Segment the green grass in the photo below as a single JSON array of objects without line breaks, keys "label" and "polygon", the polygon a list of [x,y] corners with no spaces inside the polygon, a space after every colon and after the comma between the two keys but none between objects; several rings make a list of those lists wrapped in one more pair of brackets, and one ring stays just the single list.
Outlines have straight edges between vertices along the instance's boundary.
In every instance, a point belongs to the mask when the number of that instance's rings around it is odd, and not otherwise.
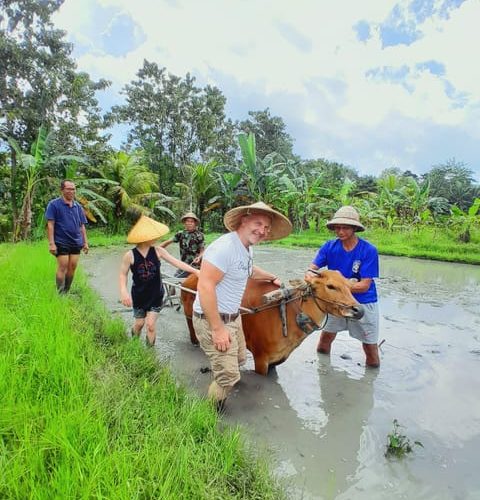
[{"label": "green grass", "polygon": [[[480,231],[473,229],[471,243],[465,243],[459,242],[457,234],[448,229],[431,227],[424,227],[419,229],[403,230],[397,229],[392,232],[381,228],[368,229],[359,235],[376,245],[380,254],[419,258],[424,259],[441,260],[449,262],[462,262],[468,264],[480,264]],[[335,237],[334,233],[323,228],[317,232],[312,229],[292,234],[286,238],[272,243],[276,246],[314,248],[318,248],[327,240]],[[91,246],[106,246],[122,244],[126,243],[126,235],[106,235],[98,230],[93,230],[89,235]],[[220,236],[220,233],[210,233],[205,235],[207,245]],[[172,237],[172,232],[164,238]]]},{"label": "green grass", "polygon": [[[472,240],[468,243],[458,242],[458,235],[447,229],[439,228],[424,227],[419,229],[389,231],[379,228],[369,229],[359,235],[376,245],[380,254],[398,256],[403,256],[461,263],[480,264],[480,231],[472,229]],[[308,230],[292,234],[281,240],[272,243],[277,246],[282,246],[290,248],[299,247],[317,249],[327,240],[335,237],[333,233],[324,228],[319,232]],[[91,246],[106,246],[122,244],[126,243],[126,235],[106,235],[95,229],[89,235]],[[210,243],[220,235],[220,233],[205,234],[206,244]],[[170,237],[171,233],[164,238]]]},{"label": "green grass", "polygon": [[87,286],[81,275],[77,276],[71,296],[61,297],[56,294],[54,284],[54,260],[48,258],[43,244],[0,245],[0,286],[3,292],[0,309],[0,498],[37,499],[65,498],[146,499],[150,498],[253,499],[283,498],[283,494],[273,480],[264,459],[254,456],[237,428],[220,427],[216,414],[210,405],[178,386],[168,369],[160,366],[152,351],[145,349],[140,342],[127,340],[123,323],[110,318],[96,296]]},{"label": "green grass", "polygon": [[[360,233],[360,237],[367,239],[377,247],[380,254],[421,258],[436,260],[474,264],[480,264],[480,234],[476,232],[472,233],[472,241],[468,243],[461,243],[456,239],[456,235],[444,229],[434,228],[425,228],[390,232],[386,230],[376,228]],[[320,232],[312,230],[305,231],[291,235],[275,243],[275,245],[290,247],[318,248],[327,240],[335,237],[333,233],[323,228]]]}]

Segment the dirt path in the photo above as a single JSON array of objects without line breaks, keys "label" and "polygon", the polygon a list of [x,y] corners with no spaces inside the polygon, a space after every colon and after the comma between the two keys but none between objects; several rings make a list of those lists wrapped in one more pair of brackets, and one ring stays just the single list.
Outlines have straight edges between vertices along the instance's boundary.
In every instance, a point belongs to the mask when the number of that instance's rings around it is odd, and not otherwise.
[{"label": "dirt path", "polygon": [[[480,295],[480,267],[398,258],[382,257],[381,262],[381,278],[378,283],[381,300],[382,367],[379,371],[365,370],[360,344],[342,333],[335,343],[331,359],[315,353],[317,333],[308,338],[285,363],[267,377],[255,375],[251,357],[242,373],[242,379],[229,401],[226,420],[244,426],[257,445],[272,450],[279,475],[291,486],[291,498],[382,499],[386,498],[445,499],[480,499],[480,476],[477,471],[480,445],[480,316],[477,303]],[[157,352],[160,359],[169,363],[177,377],[199,394],[205,395],[211,374],[200,371],[209,365],[200,349],[191,345],[183,316],[172,308],[164,308],[158,324]],[[82,262],[92,285],[101,295],[112,312],[131,322],[131,313],[126,313],[118,301],[117,276],[122,248],[111,250],[93,250]],[[301,277],[313,255],[312,251],[262,247],[256,248],[255,261],[259,265],[273,271],[284,280]],[[392,462],[384,458],[385,443],[395,417],[402,424],[406,435],[423,443],[406,461]]]}]

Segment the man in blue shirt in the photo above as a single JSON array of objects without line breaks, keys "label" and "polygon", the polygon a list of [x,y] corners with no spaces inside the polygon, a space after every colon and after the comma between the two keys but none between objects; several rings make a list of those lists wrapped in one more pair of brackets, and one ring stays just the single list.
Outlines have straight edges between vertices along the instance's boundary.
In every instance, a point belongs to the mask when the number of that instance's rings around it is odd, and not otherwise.
[{"label": "man in blue shirt", "polygon": [[87,254],[89,249],[85,226],[87,220],[83,209],[79,203],[75,201],[75,194],[76,188],[74,183],[64,179],[60,186],[62,196],[49,202],[45,214],[47,221],[49,252],[57,258],[56,285],[59,293],[67,293],[72,283],[79,258],[81,249]]},{"label": "man in blue shirt", "polygon": [[380,363],[378,351],[378,330],[379,318],[377,293],[374,278],[379,277],[379,262],[377,248],[370,243],[357,237],[356,233],[364,230],[364,226],[360,223],[358,211],[350,206],[344,206],[339,209],[331,220],[327,222],[327,227],[336,233],[337,238],[326,242],[319,250],[309,268],[313,270],[326,267],[331,270],[337,270],[350,281],[352,293],[356,300],[364,306],[365,313],[363,318],[359,320],[329,316],[328,320],[321,334],[317,349],[319,353],[330,354],[331,345],[339,331],[347,330],[351,336],[361,341],[366,355],[366,365],[370,367],[379,367]]}]

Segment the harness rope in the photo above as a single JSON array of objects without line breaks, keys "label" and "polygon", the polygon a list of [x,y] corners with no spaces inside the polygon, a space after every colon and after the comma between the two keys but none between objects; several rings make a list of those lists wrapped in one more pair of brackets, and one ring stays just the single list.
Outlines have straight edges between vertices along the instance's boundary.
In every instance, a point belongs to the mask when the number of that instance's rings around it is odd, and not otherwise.
[{"label": "harness rope", "polygon": [[[292,294],[272,303],[248,308],[241,306],[239,308],[241,315],[248,314],[254,314],[262,312],[269,309],[279,308],[279,310],[282,326],[282,333],[284,337],[288,337],[288,327],[286,315],[286,308],[287,304],[300,300],[303,302],[307,297],[312,297],[314,303],[321,312],[325,312],[319,305],[318,300],[328,303],[335,304],[334,302],[323,299],[315,295],[311,285],[300,285],[292,289]],[[296,314],[297,312],[296,320],[298,325],[304,333],[308,334],[317,329],[322,329],[326,323],[329,314],[325,313],[325,318],[321,326],[319,325],[307,315],[302,312],[300,307],[297,307]],[[196,290],[190,289],[179,284],[170,282],[163,280],[167,285],[173,286],[189,293],[196,295]],[[343,304],[336,304],[342,307],[350,307]],[[305,330],[307,326],[311,327],[309,331]],[[295,292],[301,291],[300,295]]]}]

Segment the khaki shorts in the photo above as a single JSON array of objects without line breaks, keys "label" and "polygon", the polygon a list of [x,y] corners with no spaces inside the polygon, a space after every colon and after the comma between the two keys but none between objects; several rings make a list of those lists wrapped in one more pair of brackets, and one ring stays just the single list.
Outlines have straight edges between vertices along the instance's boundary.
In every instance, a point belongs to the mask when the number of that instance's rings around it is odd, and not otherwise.
[{"label": "khaki shorts", "polygon": [[231,338],[230,348],[224,352],[218,351],[213,345],[211,332],[208,320],[193,316],[193,325],[201,347],[210,361],[214,379],[218,385],[227,390],[227,393],[240,379],[240,373],[239,366],[246,362],[246,345],[240,316],[237,317],[235,321],[225,324]]},{"label": "khaki shorts", "polygon": [[328,319],[322,331],[333,333],[346,330],[348,331],[350,336],[357,339],[366,344],[377,344],[379,336],[379,321],[378,302],[363,304],[364,310],[364,315],[360,320],[356,320],[336,317],[332,315],[328,315]]}]

